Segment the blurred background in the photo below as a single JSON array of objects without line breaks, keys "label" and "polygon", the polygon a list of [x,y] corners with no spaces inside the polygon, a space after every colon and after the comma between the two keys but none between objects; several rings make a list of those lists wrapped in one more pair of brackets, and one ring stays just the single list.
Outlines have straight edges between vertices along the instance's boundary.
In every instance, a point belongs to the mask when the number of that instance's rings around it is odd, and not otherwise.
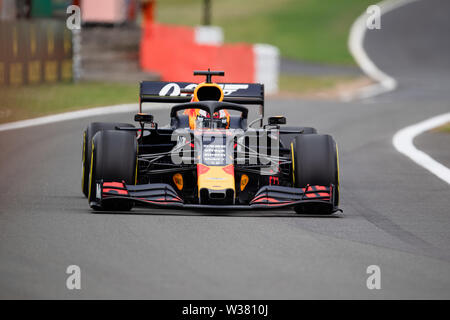
[{"label": "blurred background", "polygon": [[[194,81],[191,70],[208,68],[227,71],[223,81],[265,83],[267,94],[318,99],[340,99],[345,93],[370,83],[355,64],[347,48],[348,32],[355,19],[370,4],[369,0],[318,1],[312,0],[263,0],[247,1],[229,0],[225,1],[205,0],[88,0],[0,0],[0,91],[0,123],[7,122],[75,109],[137,101],[138,82],[143,80]],[[65,23],[76,13],[66,9],[72,4],[81,8],[81,28],[70,30]]]},{"label": "blurred background", "polygon": [[[0,186],[0,298],[72,298],[271,299],[328,298],[450,299],[450,168],[450,0],[363,0],[89,0],[0,0]],[[204,81],[192,77],[193,69],[225,70],[225,82],[264,82],[267,94],[265,116],[285,115],[289,126],[312,126],[322,134],[331,134],[339,144],[341,205],[345,213],[331,216],[303,216],[281,210],[265,213],[250,211],[229,213],[184,211],[174,212],[163,209],[137,210],[133,214],[92,214],[80,189],[80,171],[83,129],[91,122],[131,122],[137,109],[139,80]],[[82,267],[82,290],[66,290],[66,269],[72,263]],[[382,269],[382,290],[367,290],[367,267],[375,264]],[[9,122],[79,109],[132,103],[110,108],[16,123]],[[378,3],[381,7],[381,29],[367,29],[368,7]],[[165,125],[169,119],[168,108],[153,103],[151,113]],[[356,42],[356,51],[357,65],[347,44]],[[354,93],[384,93],[367,95],[362,99],[349,99]]]}]

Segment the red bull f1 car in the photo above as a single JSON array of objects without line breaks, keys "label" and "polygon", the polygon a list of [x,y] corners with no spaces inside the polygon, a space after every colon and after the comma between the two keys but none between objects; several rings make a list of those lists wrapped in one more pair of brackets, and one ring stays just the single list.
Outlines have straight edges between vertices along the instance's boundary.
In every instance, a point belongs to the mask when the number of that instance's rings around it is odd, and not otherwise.
[{"label": "red bull f1 car", "polygon": [[[237,83],[212,83],[212,76],[224,76],[224,71],[195,71],[193,75],[206,76],[206,81],[199,84],[183,82],[163,82],[145,81],[140,83],[140,95],[139,112],[135,116],[136,124],[95,122],[90,124],[83,133],[82,168],[82,190],[93,210],[126,211],[138,206],[216,210],[229,210],[293,208],[299,214],[331,214],[339,210],[339,166],[337,145],[330,135],[318,134],[315,128],[286,126],[286,118],[282,116],[269,117],[264,124],[264,88],[263,84]],[[151,114],[143,113],[143,103],[161,102],[174,104],[170,111],[170,125],[160,126]],[[253,121],[249,121],[249,106],[260,106],[253,109],[257,115]]]}]

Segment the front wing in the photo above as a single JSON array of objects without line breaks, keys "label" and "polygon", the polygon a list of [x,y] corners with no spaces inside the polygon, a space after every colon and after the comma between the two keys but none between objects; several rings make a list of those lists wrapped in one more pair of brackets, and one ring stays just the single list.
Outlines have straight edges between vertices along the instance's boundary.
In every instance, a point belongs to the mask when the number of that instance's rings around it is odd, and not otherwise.
[{"label": "front wing", "polygon": [[125,201],[133,201],[136,205],[186,209],[244,210],[257,209],[272,209],[288,207],[294,207],[299,205],[314,204],[319,204],[334,212],[341,210],[334,206],[334,198],[335,196],[334,185],[326,186],[308,186],[304,188],[298,188],[269,185],[262,187],[248,204],[240,205],[220,205],[194,204],[185,203],[172,186],[165,184],[158,183],[152,184],[128,185],[123,182],[105,182],[99,181],[96,185],[96,200],[91,206],[100,208],[109,202],[118,200]]}]

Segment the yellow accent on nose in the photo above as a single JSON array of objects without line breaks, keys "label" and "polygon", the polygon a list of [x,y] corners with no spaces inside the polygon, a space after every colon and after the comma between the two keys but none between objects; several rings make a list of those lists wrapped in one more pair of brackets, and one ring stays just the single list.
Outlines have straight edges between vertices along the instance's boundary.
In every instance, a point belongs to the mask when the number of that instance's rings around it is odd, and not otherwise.
[{"label": "yellow accent on nose", "polygon": [[198,174],[198,181],[197,183],[199,191],[204,188],[212,190],[222,190],[231,189],[235,192],[235,183],[234,174],[227,173],[224,169],[227,166],[206,166],[202,164],[198,164],[206,167],[210,169],[202,173]]}]

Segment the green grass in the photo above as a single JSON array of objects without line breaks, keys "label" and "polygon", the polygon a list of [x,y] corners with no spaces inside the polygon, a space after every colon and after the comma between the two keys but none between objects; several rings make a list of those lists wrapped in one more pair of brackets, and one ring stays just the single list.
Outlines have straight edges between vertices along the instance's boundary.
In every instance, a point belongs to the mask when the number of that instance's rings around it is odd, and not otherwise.
[{"label": "green grass", "polygon": [[279,80],[279,87],[281,92],[302,94],[322,91],[333,88],[339,84],[355,80],[355,77],[349,76],[309,76],[289,75],[281,74]]},{"label": "green grass", "polygon": [[448,123],[444,125],[439,127],[432,131],[434,131],[446,133],[450,133],[450,123]]},{"label": "green grass", "polygon": [[[370,5],[374,0],[248,0],[212,0],[212,23],[224,28],[226,42],[233,42],[269,43],[279,47],[283,57],[315,62],[333,64],[354,64],[353,60],[347,49],[348,34],[353,21]],[[186,25],[197,25],[201,23],[203,0],[164,0],[157,3],[157,20],[162,23],[166,23]]]},{"label": "green grass", "polygon": [[62,112],[92,107],[116,104],[138,102],[138,84],[132,84],[84,82],[75,84],[69,83],[63,83],[48,85],[42,85],[18,87],[1,87],[0,102],[0,123],[8,122]]}]

